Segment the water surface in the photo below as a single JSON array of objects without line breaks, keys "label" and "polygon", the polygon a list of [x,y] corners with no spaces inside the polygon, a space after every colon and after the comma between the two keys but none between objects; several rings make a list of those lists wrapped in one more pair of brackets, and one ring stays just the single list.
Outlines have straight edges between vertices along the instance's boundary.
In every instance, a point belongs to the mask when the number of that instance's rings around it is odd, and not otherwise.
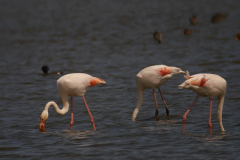
[{"label": "water surface", "polygon": [[[239,114],[240,86],[238,74],[240,70],[240,42],[235,40],[235,36],[240,30],[240,1],[178,1],[174,0],[166,1],[132,1],[106,1],[59,1],[1,0],[0,5],[0,52],[1,56],[0,71],[1,78],[0,113],[1,132],[0,137],[0,158],[7,159],[122,159],[239,159],[240,145],[240,121]],[[154,118],[155,108],[151,89],[145,90],[143,105],[137,117],[138,122],[131,122],[131,116],[137,102],[137,95],[135,81],[135,75],[143,68],[156,64],[162,64],[179,67],[185,70],[189,70],[190,74],[203,73],[210,73],[217,74],[226,79],[228,83],[223,112],[223,123],[226,133],[220,133],[216,121],[217,98],[214,98],[212,116],[213,134],[209,134],[208,124],[209,98],[199,98],[192,110],[187,117],[186,133],[182,135],[182,116],[186,111],[195,98],[196,94],[189,90],[178,90],[177,86],[185,80],[181,74],[168,81],[161,89],[170,111],[171,123],[167,120],[164,107],[159,94],[157,93],[160,116],[160,121],[156,122]],[[82,72],[104,79],[107,83],[94,87],[84,95],[94,117],[97,131],[93,131],[88,114],[81,97],[74,97],[74,113],[75,123],[73,127],[74,132],[69,130],[70,112],[63,116],[57,115],[51,107],[49,111],[49,118],[46,123],[46,133],[41,133],[38,128],[40,115],[48,101],[54,101],[62,108],[62,102],[56,86],[56,81],[62,75],[42,75],[40,70],[43,65],[48,65],[51,71],[63,71],[64,74]],[[211,24],[210,19],[216,13],[227,13],[229,17],[217,24]],[[159,44],[153,40],[153,33],[157,30],[163,34],[162,44]],[[199,20],[199,25],[195,26],[190,25],[188,18],[195,13]],[[192,30],[192,35],[186,36],[182,33],[187,28]]]}]

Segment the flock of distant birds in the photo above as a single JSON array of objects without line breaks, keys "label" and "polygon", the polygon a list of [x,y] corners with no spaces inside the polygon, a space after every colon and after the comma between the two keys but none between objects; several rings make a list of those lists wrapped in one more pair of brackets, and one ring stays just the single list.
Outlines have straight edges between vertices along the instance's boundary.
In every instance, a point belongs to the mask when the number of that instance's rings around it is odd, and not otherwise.
[{"label": "flock of distant birds", "polygon": [[[81,96],[84,102],[90,117],[92,125],[94,130],[96,130],[94,119],[91,113],[84,96],[85,92],[92,87],[98,84],[105,83],[105,81],[99,78],[83,73],[72,73],[60,77],[57,81],[57,87],[63,103],[62,109],[59,109],[58,105],[53,101],[48,102],[45,107],[40,117],[40,123],[39,127],[41,132],[45,132],[45,123],[48,118],[48,111],[50,106],[54,106],[53,107],[56,113],[63,115],[69,110],[69,106],[68,97],[71,96],[71,116],[70,129],[73,130],[72,128],[74,123],[73,112],[73,96]],[[197,96],[192,104],[182,118],[183,122],[183,128],[182,132],[185,133],[185,127],[186,117],[192,108],[199,96],[210,97],[210,104],[208,124],[209,128],[209,132],[212,133],[211,115],[212,111],[212,105],[213,97],[218,96],[217,115],[217,120],[220,131],[223,132],[225,131],[223,127],[222,120],[222,113],[225,94],[226,92],[227,84],[226,80],[218,75],[206,73],[203,73],[192,75],[191,76],[187,70],[185,76],[184,76],[187,80],[177,87],[180,89],[189,89],[197,93]],[[145,68],[139,72],[136,76],[136,82],[138,94],[138,98],[136,107],[132,115],[132,121],[136,121],[136,117],[142,105],[143,95],[143,91],[147,88],[152,89],[156,109],[155,113],[155,117],[157,121],[159,121],[158,110],[158,106],[156,97],[155,88],[157,88],[159,92],[166,110],[167,118],[170,121],[169,111],[160,89],[160,87],[164,84],[170,79],[176,75],[185,73],[179,68],[171,66],[161,65],[153,65]],[[217,23],[223,20],[228,15],[224,14],[218,14],[212,17],[212,22]],[[48,75],[53,74],[60,75],[64,72],[49,72],[49,67],[46,65],[42,67],[43,75]],[[154,34],[154,39],[160,43],[161,43],[162,35],[160,32],[156,31]],[[198,18],[194,15],[189,18],[191,24],[196,25],[198,24]],[[185,29],[183,33],[187,35],[191,34],[191,30]],[[235,40],[240,40],[240,32],[236,36]]]},{"label": "flock of distant birds", "polygon": [[[212,23],[216,23],[220,22],[227,17],[227,14],[217,14],[213,16],[211,20]],[[154,39],[160,43],[161,43],[162,35],[160,32],[156,31],[153,35]],[[193,16],[189,18],[190,23],[193,25],[198,25],[198,20],[196,15],[193,15]],[[184,35],[191,35],[191,30],[189,29],[185,29],[184,31]],[[235,36],[235,40],[239,40],[240,38],[240,33],[237,33],[236,38]]]}]

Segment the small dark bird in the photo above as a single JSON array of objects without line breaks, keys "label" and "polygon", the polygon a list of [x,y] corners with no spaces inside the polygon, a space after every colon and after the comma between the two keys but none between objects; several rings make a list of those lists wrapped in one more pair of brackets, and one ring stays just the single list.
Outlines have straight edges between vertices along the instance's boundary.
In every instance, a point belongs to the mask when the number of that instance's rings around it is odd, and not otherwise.
[{"label": "small dark bird", "polygon": [[48,73],[49,69],[49,67],[45,65],[41,67],[43,68],[42,69],[43,73]]},{"label": "small dark bird", "polygon": [[197,25],[198,24],[198,20],[196,16],[194,14],[193,16],[189,18],[190,23],[193,25]]},{"label": "small dark bird", "polygon": [[153,35],[154,39],[160,43],[161,43],[162,35],[160,32],[156,31]]},{"label": "small dark bird", "polygon": [[43,66],[41,67],[43,68],[41,68],[43,72],[44,75],[54,74],[59,75],[63,74],[63,72],[50,72],[49,74],[48,70],[49,72],[49,67],[45,65]]},{"label": "small dark bird", "polygon": [[236,36],[235,41],[236,39],[236,41],[240,39],[240,34],[239,32]]},{"label": "small dark bird", "polygon": [[213,16],[211,20],[213,22],[211,23],[216,23],[220,22],[227,17],[227,14],[217,14]]},{"label": "small dark bird", "polygon": [[185,29],[184,31],[184,35],[191,35],[191,30],[189,29]]}]

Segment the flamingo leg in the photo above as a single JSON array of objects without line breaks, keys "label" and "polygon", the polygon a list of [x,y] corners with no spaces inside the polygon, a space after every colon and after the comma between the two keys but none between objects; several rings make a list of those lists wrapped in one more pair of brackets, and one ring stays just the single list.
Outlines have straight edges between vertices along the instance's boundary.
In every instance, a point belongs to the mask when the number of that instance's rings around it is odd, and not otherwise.
[{"label": "flamingo leg", "polygon": [[72,127],[74,123],[73,110],[73,97],[71,95],[71,116],[70,129],[73,130]]},{"label": "flamingo leg", "polygon": [[188,114],[195,103],[198,98],[198,96],[197,96],[194,101],[185,114],[184,114],[182,118],[183,120],[183,134],[185,131],[185,126],[186,118],[187,114]]},{"label": "flamingo leg", "polygon": [[156,109],[155,116],[157,121],[159,121],[159,119],[158,112],[159,114],[158,108],[156,96],[155,89],[153,89],[153,92],[155,104]]},{"label": "flamingo leg", "polygon": [[161,92],[160,87],[158,87],[159,92],[161,96],[161,97],[166,109],[166,112],[168,120],[170,120],[169,111],[169,110],[165,101]]},{"label": "flamingo leg", "polygon": [[212,133],[212,129],[211,118],[212,104],[212,99],[214,98],[210,98],[210,105],[209,116],[209,120],[208,124],[210,132],[211,133]]},{"label": "flamingo leg", "polygon": [[85,104],[89,114],[91,120],[92,126],[93,124],[93,129],[96,130],[95,126],[94,119],[87,104],[85,99],[83,95],[82,98]]}]

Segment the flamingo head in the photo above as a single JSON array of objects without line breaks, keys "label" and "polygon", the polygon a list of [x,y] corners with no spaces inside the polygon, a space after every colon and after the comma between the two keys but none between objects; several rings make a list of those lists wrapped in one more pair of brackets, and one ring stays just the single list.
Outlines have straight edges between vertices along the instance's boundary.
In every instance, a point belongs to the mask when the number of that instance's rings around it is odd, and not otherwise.
[{"label": "flamingo head", "polygon": [[185,78],[188,79],[183,83],[180,85],[179,84],[179,89],[187,88],[193,90],[198,90],[203,87],[209,87],[209,84],[205,83],[211,78],[206,78],[206,75],[202,74],[204,75],[200,74],[201,75],[194,77],[196,76],[190,76],[189,72],[187,71],[186,70],[186,74]]},{"label": "flamingo head", "polygon": [[189,89],[194,91],[198,90],[202,87],[201,82],[198,78],[193,77],[193,78],[186,80],[186,81],[177,87],[180,89],[185,89],[183,88]]},{"label": "flamingo head", "polygon": [[182,69],[181,68],[173,67],[169,67],[170,70],[173,77],[174,76],[179,74],[183,74],[186,72],[182,71]]},{"label": "flamingo head", "polygon": [[186,89],[188,89],[192,87],[192,84],[187,81],[189,80],[186,80],[186,81],[177,87],[180,89],[188,88]]},{"label": "flamingo head", "polygon": [[185,82],[178,86],[179,89],[185,89],[183,88],[192,89],[190,88],[194,87],[191,82],[194,78],[191,76],[190,75],[189,71],[186,71],[186,75],[184,76],[187,80]]},{"label": "flamingo head", "polygon": [[44,110],[41,115],[40,118],[40,123],[39,128],[41,132],[45,132],[45,123],[48,117],[48,112],[45,110]]}]

